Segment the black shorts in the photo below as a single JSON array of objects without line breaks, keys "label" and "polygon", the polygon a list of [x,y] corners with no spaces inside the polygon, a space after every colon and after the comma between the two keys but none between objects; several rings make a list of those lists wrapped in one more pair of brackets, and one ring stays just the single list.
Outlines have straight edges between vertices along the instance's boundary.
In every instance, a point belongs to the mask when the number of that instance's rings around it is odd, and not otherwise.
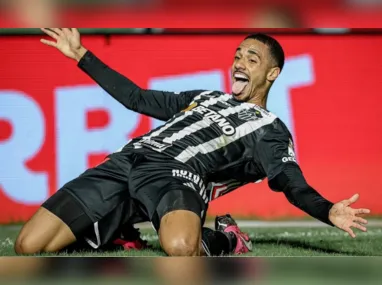
[{"label": "black shorts", "polygon": [[123,225],[127,223],[133,224],[148,221],[152,222],[154,228],[158,231],[161,218],[170,211],[179,210],[189,210],[201,217],[203,224],[207,207],[207,200],[205,196],[205,188],[199,176],[188,166],[154,151],[146,149],[141,149],[134,151],[123,151],[111,154],[103,163],[86,171],[78,177],[66,184],[43,204],[42,206],[57,216],[70,227],[77,239],[85,239],[93,248],[97,248],[108,243],[114,239]]}]

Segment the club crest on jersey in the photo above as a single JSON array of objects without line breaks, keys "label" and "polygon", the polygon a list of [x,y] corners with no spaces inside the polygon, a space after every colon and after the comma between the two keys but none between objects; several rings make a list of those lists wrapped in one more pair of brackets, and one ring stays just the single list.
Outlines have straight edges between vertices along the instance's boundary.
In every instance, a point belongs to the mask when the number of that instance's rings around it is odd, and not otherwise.
[{"label": "club crest on jersey", "polygon": [[247,110],[243,110],[238,113],[238,118],[242,120],[248,121],[255,120],[262,118],[262,116],[261,112],[255,109],[245,109]]}]

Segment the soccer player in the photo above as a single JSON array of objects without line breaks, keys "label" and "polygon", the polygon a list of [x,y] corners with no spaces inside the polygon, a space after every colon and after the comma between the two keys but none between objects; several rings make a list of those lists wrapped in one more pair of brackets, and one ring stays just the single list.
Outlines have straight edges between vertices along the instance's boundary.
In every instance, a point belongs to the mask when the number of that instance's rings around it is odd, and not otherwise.
[{"label": "soccer player", "polygon": [[262,34],[250,35],[241,42],[235,53],[232,66],[232,95],[218,91],[198,90],[175,93],[142,89],[128,79],[107,66],[81,44],[79,32],[75,29],[54,29],[43,29],[54,41],[42,39],[42,43],[56,48],[68,57],[77,61],[79,67],[113,97],[128,109],[165,121],[164,125],[130,141],[120,150],[108,156],[102,164],[85,172],[65,185],[43,204],[34,216],[23,227],[15,244],[15,251],[20,254],[58,251],[78,240],[85,239],[93,248],[98,248],[113,240],[117,231],[124,225],[146,220],[151,221],[158,233],[161,246],[169,256],[193,256],[201,254],[215,255],[246,252],[252,247],[248,236],[242,233],[229,215],[216,219],[216,231],[202,227],[209,202],[243,185],[268,178],[269,188],[284,193],[289,202],[318,220],[347,232],[351,237],[355,237],[352,227],[365,231],[366,220],[360,216],[371,212],[367,209],[354,209],[350,206],[358,199],[358,194],[337,203],[329,202],[307,183],[294,156],[293,139],[282,121],[266,109],[267,96],[272,85],[279,75],[284,65],[284,52],[279,43],[272,37]]}]

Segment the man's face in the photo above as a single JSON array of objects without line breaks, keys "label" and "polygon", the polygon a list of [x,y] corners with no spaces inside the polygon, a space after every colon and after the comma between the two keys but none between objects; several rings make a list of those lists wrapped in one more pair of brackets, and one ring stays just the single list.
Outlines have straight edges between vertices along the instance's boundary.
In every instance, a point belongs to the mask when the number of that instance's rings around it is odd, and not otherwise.
[{"label": "man's face", "polygon": [[248,39],[243,41],[237,49],[232,67],[232,93],[238,101],[248,101],[256,94],[256,90],[264,87],[267,81],[267,77],[272,69],[274,65],[273,61],[270,55],[269,48],[263,43],[253,39]]}]

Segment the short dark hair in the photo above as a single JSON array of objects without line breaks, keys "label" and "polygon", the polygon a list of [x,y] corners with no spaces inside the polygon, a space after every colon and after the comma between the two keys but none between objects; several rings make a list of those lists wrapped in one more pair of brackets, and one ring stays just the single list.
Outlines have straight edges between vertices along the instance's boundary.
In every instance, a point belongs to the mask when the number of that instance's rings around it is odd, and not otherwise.
[{"label": "short dark hair", "polygon": [[275,61],[278,67],[282,70],[284,65],[285,59],[285,55],[282,47],[278,41],[272,37],[265,34],[259,33],[255,33],[257,34],[252,34],[246,37],[245,40],[248,39],[253,39],[261,42],[268,46],[270,53],[272,57]]}]

